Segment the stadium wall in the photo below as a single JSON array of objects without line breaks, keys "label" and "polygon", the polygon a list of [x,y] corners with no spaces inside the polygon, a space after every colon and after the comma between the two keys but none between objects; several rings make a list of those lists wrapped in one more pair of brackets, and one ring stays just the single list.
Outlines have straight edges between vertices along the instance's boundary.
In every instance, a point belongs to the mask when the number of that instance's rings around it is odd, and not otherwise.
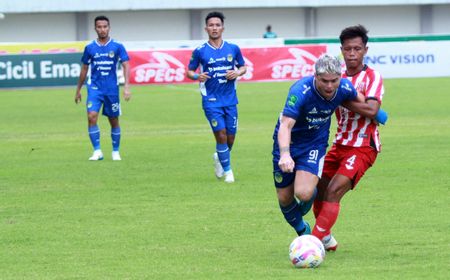
[{"label": "stadium wall", "polygon": [[[370,31],[370,36],[414,35],[419,34],[448,34],[450,23],[450,4],[438,4],[434,5],[401,5],[379,6],[339,7],[326,7],[306,8],[302,7],[284,8],[224,8],[219,10],[224,12],[226,17],[224,37],[240,39],[245,38],[261,38],[267,24],[271,24],[279,37],[288,38],[321,37],[337,36],[343,27],[360,23],[364,24]],[[205,14],[214,9],[173,9],[166,10],[115,11],[47,13],[8,13],[0,22],[0,42],[37,42],[60,41],[83,41],[95,38],[93,23],[95,16],[102,14],[109,16],[112,22],[111,35],[121,41],[194,40],[206,39],[206,35],[203,30]]]}]

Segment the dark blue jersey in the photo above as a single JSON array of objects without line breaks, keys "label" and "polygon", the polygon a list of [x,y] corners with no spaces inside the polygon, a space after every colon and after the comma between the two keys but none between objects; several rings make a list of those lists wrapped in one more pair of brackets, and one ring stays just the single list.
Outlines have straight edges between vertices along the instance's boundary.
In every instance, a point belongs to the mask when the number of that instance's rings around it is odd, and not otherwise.
[{"label": "dark blue jersey", "polygon": [[195,71],[200,65],[200,72],[208,72],[208,76],[212,77],[205,82],[200,84],[200,88],[202,95],[202,102],[203,108],[214,107],[222,107],[234,105],[238,103],[236,92],[236,80],[227,80],[225,77],[227,70],[233,70],[245,65],[244,59],[238,46],[224,41],[218,49],[207,43],[205,43],[193,51],[191,59],[187,69]]},{"label": "dark blue jersey", "polygon": [[[355,100],[357,96],[357,92],[348,79],[342,78],[339,86],[330,101],[321,96],[315,86],[315,80],[313,75],[302,79],[293,84],[290,89],[282,114],[297,121],[291,131],[291,146],[300,145],[308,145],[311,143],[318,145],[327,145],[328,141],[331,117],[337,107],[347,100]],[[274,140],[277,141],[277,136],[280,123],[278,120],[274,134]]]},{"label": "dark blue jersey", "polygon": [[117,72],[116,74],[118,61],[124,62],[129,60],[127,52],[122,44],[110,39],[105,45],[101,45],[95,40],[86,46],[81,60],[83,64],[90,65],[90,75],[87,84],[88,88],[91,89],[90,93],[96,93],[108,95],[117,95],[119,91],[118,89]]}]

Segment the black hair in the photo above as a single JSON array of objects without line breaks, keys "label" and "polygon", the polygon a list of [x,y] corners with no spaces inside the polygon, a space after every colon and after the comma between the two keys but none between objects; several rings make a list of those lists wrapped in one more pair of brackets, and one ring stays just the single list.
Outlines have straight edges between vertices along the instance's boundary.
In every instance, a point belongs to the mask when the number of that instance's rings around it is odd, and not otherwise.
[{"label": "black hair", "polygon": [[109,18],[103,15],[99,15],[101,16],[97,16],[94,21],[94,25],[96,25],[97,21],[107,21],[109,26],[109,23],[110,25]]},{"label": "black hair", "polygon": [[368,41],[369,37],[367,36],[368,30],[363,26],[359,24],[357,25],[348,27],[342,30],[342,31],[339,38],[341,43],[341,45],[343,45],[345,40],[360,37],[362,40],[364,45],[366,45]]},{"label": "black hair", "polygon": [[219,18],[221,21],[223,25],[225,17],[222,12],[213,11],[215,12],[211,12],[206,16],[205,20],[205,24],[207,24],[209,19],[212,18]]}]

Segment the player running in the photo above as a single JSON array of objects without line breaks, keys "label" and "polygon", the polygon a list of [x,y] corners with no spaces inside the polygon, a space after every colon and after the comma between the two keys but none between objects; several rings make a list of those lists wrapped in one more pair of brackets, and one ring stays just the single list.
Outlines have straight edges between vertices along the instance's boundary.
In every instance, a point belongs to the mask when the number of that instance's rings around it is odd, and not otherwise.
[{"label": "player running", "polygon": [[[338,126],[333,145],[325,158],[323,175],[319,182],[317,199],[314,203],[314,211],[316,222],[312,234],[321,239],[326,250],[336,250],[338,243],[332,235],[331,230],[337,219],[339,212],[341,199],[349,190],[353,189],[364,174],[374,163],[377,156],[381,149],[381,144],[377,127],[377,122],[340,106],[336,111]],[[342,77],[349,79],[360,94],[364,95],[371,114],[376,114],[379,110],[384,92],[383,82],[379,73],[363,63],[364,56],[367,52],[368,32],[362,25],[345,28],[340,34],[341,49],[346,65],[346,70]]]},{"label": "player running", "polygon": [[129,85],[129,58],[124,46],[109,37],[110,26],[109,19],[105,16],[99,16],[95,18],[95,28],[98,38],[86,46],[81,60],[82,66],[74,100],[77,104],[81,102],[81,90],[86,78],[89,69],[90,71],[90,76],[87,82],[87,98],[86,102],[88,121],[88,132],[94,150],[93,155],[88,159],[93,161],[102,160],[103,156],[100,145],[100,130],[97,124],[99,112],[103,104],[103,115],[107,116],[111,126],[112,150],[112,160],[122,160],[119,152],[121,133],[119,118],[121,112],[118,81],[116,72],[118,61],[122,63],[124,79],[124,98],[127,102],[131,96]]},{"label": "player running", "polygon": [[314,76],[304,78],[294,83],[289,92],[284,108],[275,128],[273,136],[274,141],[273,150],[273,176],[280,208],[286,220],[296,231],[298,235],[309,234],[311,230],[309,224],[303,220],[303,216],[310,210],[312,203],[317,192],[316,187],[322,172],[323,163],[328,141],[331,116],[336,108],[344,102],[351,103],[352,109],[371,117],[376,117],[369,112],[369,107],[362,98],[358,99],[357,92],[348,79],[341,79],[341,66],[338,59],[326,54],[318,59],[315,65],[315,72]]},{"label": "player running", "polygon": [[[245,63],[239,47],[238,46],[227,42],[222,39],[222,34],[224,30],[224,15],[219,12],[210,12],[205,19],[205,29],[210,40],[194,50],[190,62],[188,66],[187,77],[200,82],[200,89],[202,96],[202,106],[206,116],[214,134],[216,142],[216,152],[213,156],[215,164],[215,173],[218,178],[226,177],[223,180],[228,183],[234,183],[234,176],[231,168],[230,153],[235,140],[235,136],[237,131],[238,119],[236,87],[238,77],[243,75],[246,71]],[[200,73],[195,72],[200,65]]]}]

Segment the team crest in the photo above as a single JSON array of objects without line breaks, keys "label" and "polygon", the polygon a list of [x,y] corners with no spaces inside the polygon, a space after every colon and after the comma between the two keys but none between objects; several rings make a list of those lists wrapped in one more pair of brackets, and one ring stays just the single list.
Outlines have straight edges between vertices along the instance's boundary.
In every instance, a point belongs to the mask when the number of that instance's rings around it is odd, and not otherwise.
[{"label": "team crest", "polygon": [[232,54],[228,54],[227,56],[227,60],[228,62],[232,62],[233,61],[233,57]]},{"label": "team crest", "polygon": [[114,53],[113,51],[110,51],[108,55],[110,58],[113,58],[115,54]]},{"label": "team crest", "polygon": [[275,182],[277,183],[281,183],[283,181],[283,177],[281,173],[279,172],[275,172],[274,177]]},{"label": "team crest", "polygon": [[294,95],[292,95],[289,97],[288,104],[289,106],[294,107],[298,100],[298,97]]},{"label": "team crest", "polygon": [[214,127],[216,127],[218,124],[217,120],[213,119],[211,121],[211,125]]}]

